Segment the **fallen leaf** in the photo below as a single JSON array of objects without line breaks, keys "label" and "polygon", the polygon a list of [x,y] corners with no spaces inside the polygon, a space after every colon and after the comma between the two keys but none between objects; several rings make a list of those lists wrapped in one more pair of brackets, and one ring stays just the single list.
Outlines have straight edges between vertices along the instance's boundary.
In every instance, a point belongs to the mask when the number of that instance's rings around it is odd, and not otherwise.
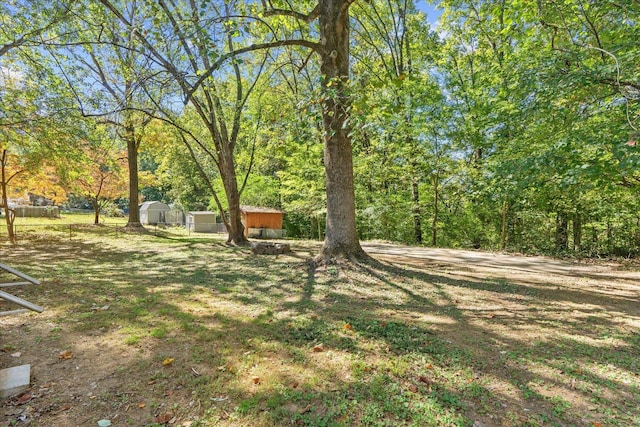
[{"label": "fallen leaf", "polygon": [[312,348],[313,352],[323,352],[324,350],[324,344],[320,343]]},{"label": "fallen leaf", "polygon": [[495,318],[496,314],[495,316],[495,313],[490,313],[492,314],[488,314],[487,317],[492,319]]},{"label": "fallen leaf", "polygon": [[171,366],[173,364],[174,360],[174,358],[167,358],[163,360],[162,363],[163,366]]},{"label": "fallen leaf", "polygon": [[427,363],[425,366],[425,369],[433,369],[433,365],[431,363]]},{"label": "fallen leaf", "polygon": [[305,408],[300,411],[300,414],[304,414],[310,411],[310,410],[312,406],[311,404],[308,404]]},{"label": "fallen leaf", "polygon": [[151,380],[146,384],[150,385],[154,385],[157,381],[155,380]]},{"label": "fallen leaf", "polygon": [[27,392],[19,396],[16,400],[16,404],[18,405],[22,405],[26,403],[27,403],[33,399],[33,395],[31,393]]},{"label": "fallen leaf", "polygon": [[261,380],[260,377],[252,377],[252,380],[254,384],[260,384]]},{"label": "fallen leaf", "polygon": [[165,390],[164,395],[166,397],[173,395],[173,390]]},{"label": "fallen leaf", "polygon": [[603,427],[603,425],[601,423],[597,422],[596,421],[593,425],[593,427]]},{"label": "fallen leaf", "polygon": [[227,372],[232,372],[233,370],[233,365],[230,364],[232,363],[227,363],[227,364],[220,366],[217,369],[222,372],[229,371]]},{"label": "fallen leaf", "polygon": [[71,405],[67,404],[63,405],[60,409],[60,411],[66,411],[70,409],[71,409]]},{"label": "fallen leaf", "polygon": [[348,331],[353,331],[353,327],[350,323],[346,323],[345,325],[344,323],[343,329],[347,330]]},{"label": "fallen leaf", "polygon": [[380,325],[381,327],[385,327],[387,326],[387,322],[386,321],[382,321],[381,323],[380,321]]},{"label": "fallen leaf", "polygon": [[170,413],[165,413],[155,417],[155,422],[161,424],[166,424],[170,422],[173,417],[174,416]]},{"label": "fallen leaf", "polygon": [[300,385],[299,384],[298,382],[294,382],[292,385],[292,388],[296,388]]},{"label": "fallen leaf", "polygon": [[140,403],[136,406],[140,409],[142,409],[146,407],[146,404],[144,403]]},{"label": "fallen leaf", "polygon": [[73,353],[69,350],[65,350],[67,351],[60,352],[58,356],[59,359],[63,360],[67,359],[71,359],[73,357]]},{"label": "fallen leaf", "polygon": [[421,382],[428,384],[430,383],[430,381],[427,377],[423,376],[419,376],[418,379]]},{"label": "fallen leaf", "polygon": [[418,391],[418,387],[416,385],[412,384],[407,388],[412,392],[415,393],[419,392]]}]

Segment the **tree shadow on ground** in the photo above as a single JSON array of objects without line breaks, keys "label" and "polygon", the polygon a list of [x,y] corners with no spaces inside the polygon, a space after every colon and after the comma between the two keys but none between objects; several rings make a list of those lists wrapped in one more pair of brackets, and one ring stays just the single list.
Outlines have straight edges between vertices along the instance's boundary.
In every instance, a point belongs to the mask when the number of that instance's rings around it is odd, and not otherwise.
[{"label": "tree shadow on ground", "polygon": [[[469,425],[476,419],[490,425],[582,425],[606,419],[607,407],[614,408],[618,423],[631,422],[638,394],[638,335],[618,320],[600,315],[609,311],[626,320],[637,319],[636,309],[618,297],[565,288],[542,290],[535,284],[493,279],[462,280],[449,273],[429,271],[378,262],[356,266],[330,266],[318,272],[311,264],[294,256],[256,257],[242,251],[189,240],[161,247],[149,236],[141,238],[138,248],[93,242],[72,242],[58,245],[55,252],[41,247],[23,249],[9,255],[9,261],[47,279],[42,286],[24,292],[60,315],[53,327],[37,320],[28,329],[43,341],[39,351],[72,349],[77,367],[110,359],[107,370],[94,380],[105,394],[88,400],[92,380],[78,386],[69,399],[88,404],[72,407],[78,413],[110,416],[108,400],[133,420],[149,422],[163,409],[157,405],[140,416],[126,407],[138,398],[181,407],[173,412],[183,418],[205,416],[224,424],[286,425],[367,424]],[[44,380],[64,382],[70,371],[55,352],[34,361]],[[524,307],[516,317],[482,304],[493,299],[514,301]],[[523,328],[538,331],[537,336],[513,333]],[[168,356],[177,359],[170,367],[161,364]],[[126,403],[121,397],[132,392]],[[202,393],[195,399],[190,392]]]}]

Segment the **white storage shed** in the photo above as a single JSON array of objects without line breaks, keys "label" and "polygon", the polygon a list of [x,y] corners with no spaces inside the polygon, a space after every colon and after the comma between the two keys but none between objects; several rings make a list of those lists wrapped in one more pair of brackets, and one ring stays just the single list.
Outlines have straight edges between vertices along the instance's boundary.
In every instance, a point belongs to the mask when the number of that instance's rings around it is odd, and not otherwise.
[{"label": "white storage shed", "polygon": [[216,219],[216,213],[209,211],[192,211],[187,213],[186,220],[186,226],[188,230],[195,232],[213,233],[217,230]]},{"label": "white storage shed", "polygon": [[148,201],[143,203],[139,206],[140,216],[140,223],[148,225],[154,225],[160,223],[166,223],[165,214],[170,211],[168,205],[158,201]]}]

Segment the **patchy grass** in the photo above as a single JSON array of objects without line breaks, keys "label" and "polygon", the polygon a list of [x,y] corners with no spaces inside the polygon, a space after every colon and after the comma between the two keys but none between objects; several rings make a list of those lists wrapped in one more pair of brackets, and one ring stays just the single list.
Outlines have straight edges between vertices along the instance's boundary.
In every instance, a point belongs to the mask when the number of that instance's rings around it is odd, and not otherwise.
[{"label": "patchy grass", "polygon": [[[384,262],[358,266],[337,265],[314,271],[306,261],[319,249],[314,242],[294,242],[291,256],[252,256],[246,248],[227,247],[221,240],[177,234],[116,234],[88,226],[84,233],[69,240],[33,239],[13,249],[2,245],[2,261],[44,280],[41,286],[10,290],[46,308],[45,313],[0,318],[0,364],[4,367],[31,362],[33,377],[29,398],[8,400],[0,409],[0,425],[76,426],[95,425],[98,419],[110,419],[115,425],[250,426],[302,425],[317,426],[365,425],[370,426],[529,426],[640,426],[639,308],[637,283],[611,274],[580,277],[525,274],[520,272],[427,265],[387,256]],[[8,303],[0,303],[0,311],[10,308]]]}]

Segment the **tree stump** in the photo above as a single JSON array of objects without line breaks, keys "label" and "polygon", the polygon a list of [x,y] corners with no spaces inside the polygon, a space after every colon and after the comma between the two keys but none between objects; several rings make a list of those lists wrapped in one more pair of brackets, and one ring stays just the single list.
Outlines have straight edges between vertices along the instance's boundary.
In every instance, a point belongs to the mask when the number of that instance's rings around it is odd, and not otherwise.
[{"label": "tree stump", "polygon": [[258,255],[275,255],[287,253],[291,252],[290,245],[283,243],[261,242],[251,242],[251,250],[253,254]]}]

